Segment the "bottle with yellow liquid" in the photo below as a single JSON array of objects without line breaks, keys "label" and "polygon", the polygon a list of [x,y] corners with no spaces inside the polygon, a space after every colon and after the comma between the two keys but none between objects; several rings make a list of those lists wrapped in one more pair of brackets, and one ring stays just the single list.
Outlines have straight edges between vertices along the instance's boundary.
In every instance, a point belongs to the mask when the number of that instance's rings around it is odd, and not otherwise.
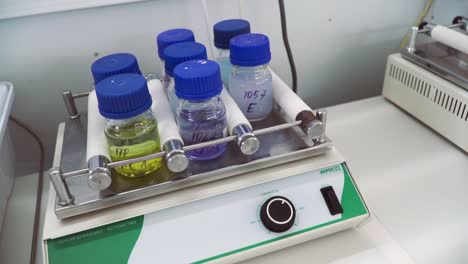
[{"label": "bottle with yellow liquid", "polygon": [[[106,118],[105,134],[107,139],[109,153],[112,161],[119,161],[143,156],[161,151],[157,127],[157,123],[151,111],[152,100],[150,96],[145,78],[137,74],[126,73],[112,76],[100,81],[96,86],[96,93],[98,100],[100,114]],[[161,158],[147,160],[116,168],[116,170],[120,175],[128,177],[139,177],[147,175],[159,169],[161,165]]]}]

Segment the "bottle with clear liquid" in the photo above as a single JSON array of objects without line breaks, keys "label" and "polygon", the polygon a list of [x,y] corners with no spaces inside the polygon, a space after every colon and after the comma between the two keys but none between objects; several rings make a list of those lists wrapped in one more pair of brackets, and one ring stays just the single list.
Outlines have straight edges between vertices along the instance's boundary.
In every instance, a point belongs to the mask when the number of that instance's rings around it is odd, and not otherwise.
[{"label": "bottle with clear liquid", "polygon": [[223,83],[226,88],[229,85],[228,80],[232,70],[232,66],[230,62],[229,55],[230,57],[229,43],[232,38],[238,35],[243,34],[250,33],[250,25],[248,21],[240,19],[227,19],[229,20],[224,20],[217,23],[213,26],[214,38],[214,46],[217,48],[215,56],[220,68]]},{"label": "bottle with clear liquid", "polygon": [[164,31],[158,34],[156,40],[158,51],[158,55],[160,59],[162,65],[161,80],[162,80],[164,89],[167,89],[169,82],[169,76],[166,75],[165,70],[165,65],[164,50],[168,47],[174,44],[181,42],[195,42],[195,38],[193,33],[191,30],[183,28],[175,28],[177,29],[172,29]]},{"label": "bottle with clear liquid", "polygon": [[[179,99],[177,111],[177,116],[179,131],[184,141],[185,145],[190,145],[222,138],[227,136],[227,123],[225,106],[219,95],[223,88],[219,67],[216,62],[208,60],[193,60],[179,64],[175,69],[174,74],[176,95]],[[195,160],[209,160],[214,159],[222,155],[225,151],[227,147],[227,143],[225,143],[186,152],[188,157]]]},{"label": "bottle with clear liquid", "polygon": [[[98,101],[99,112],[106,120],[105,128],[104,132],[107,140],[109,154],[112,161],[119,161],[143,156],[161,151],[157,127],[157,123],[151,111],[152,99],[149,93],[146,80],[142,75],[125,73],[112,76],[105,79],[99,82],[96,87],[96,93]],[[161,165],[161,158],[157,158],[146,161],[139,162],[115,168],[120,175],[128,177],[139,177],[147,175],[159,169]]]},{"label": "bottle with clear liquid", "polygon": [[91,70],[94,81],[94,84],[90,88],[90,90],[94,90],[97,83],[106,78],[118,74],[125,73],[129,73],[142,74],[138,64],[137,59],[134,55],[127,53],[117,53],[115,54],[111,54],[98,59],[91,65]]},{"label": "bottle with clear liquid", "polygon": [[174,73],[173,72],[175,67],[181,63],[192,60],[201,59],[207,59],[207,54],[206,49],[204,45],[196,42],[181,42],[172,45],[166,48],[164,52],[165,64],[165,69],[166,75],[169,79],[169,84],[167,88],[167,94],[173,114],[176,115],[176,111],[178,104],[178,99],[175,93]]},{"label": "bottle with clear liquid", "polygon": [[231,53],[230,60],[233,66],[231,75],[229,81],[229,91],[232,97],[236,102],[243,113],[249,121],[258,121],[267,118],[273,109],[272,77],[269,69],[268,64],[271,59],[269,40],[267,36],[260,34],[242,34],[231,39],[230,46]]}]

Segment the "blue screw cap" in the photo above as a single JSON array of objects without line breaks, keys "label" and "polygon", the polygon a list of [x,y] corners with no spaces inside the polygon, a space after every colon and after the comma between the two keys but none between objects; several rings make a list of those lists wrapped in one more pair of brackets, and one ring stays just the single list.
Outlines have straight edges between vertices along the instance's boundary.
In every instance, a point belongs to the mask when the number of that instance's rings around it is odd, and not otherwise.
[{"label": "blue screw cap", "polygon": [[224,20],[217,23],[213,26],[214,38],[214,43],[215,47],[222,49],[229,49],[229,45],[231,38],[241,34],[246,34],[251,32],[250,24],[247,20],[239,19],[227,19],[229,20]]},{"label": "blue screw cap", "polygon": [[174,71],[175,87],[175,91],[178,98],[189,100],[204,100],[220,94],[223,88],[219,66],[215,61],[207,60],[194,60],[182,63],[175,67]]},{"label": "blue screw cap", "polygon": [[118,74],[125,73],[132,73],[141,74],[136,57],[134,55],[127,53],[118,53],[114,54],[108,55],[97,60],[91,65],[91,70],[94,80],[95,85],[105,78]]},{"label": "blue screw cap", "polygon": [[252,33],[248,34],[239,35],[231,39],[230,44],[230,58],[231,64],[239,66],[256,66],[266,64],[271,60],[271,56],[269,39],[266,35],[260,34],[256,34]]},{"label": "blue screw cap", "polygon": [[103,80],[96,85],[96,93],[98,101],[98,107],[102,116],[111,119],[124,119],[133,117],[143,113],[151,107],[152,103],[152,99],[148,89],[146,80],[142,75],[129,73],[125,73],[123,74],[113,75]]},{"label": "blue screw cap", "polygon": [[196,42],[181,42],[172,45],[168,47],[164,50],[165,70],[166,74],[170,76],[174,76],[173,72],[175,67],[179,64],[188,61],[198,59],[207,59],[207,54],[206,49],[204,45]]},{"label": "blue screw cap", "polygon": [[176,43],[183,42],[195,42],[195,38],[193,33],[191,30],[182,28],[177,28],[179,29],[173,29],[162,32],[158,35],[156,40],[158,49],[158,54],[160,58],[160,59],[164,59],[164,57],[163,53],[165,48]]}]

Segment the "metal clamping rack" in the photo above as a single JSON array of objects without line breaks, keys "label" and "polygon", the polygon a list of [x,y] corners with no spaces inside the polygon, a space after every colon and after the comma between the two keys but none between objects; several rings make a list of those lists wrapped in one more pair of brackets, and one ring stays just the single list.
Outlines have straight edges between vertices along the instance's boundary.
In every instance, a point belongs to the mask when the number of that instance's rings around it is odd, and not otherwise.
[{"label": "metal clamping rack", "polygon": [[[88,93],[74,95],[67,90],[63,95],[69,118],[59,125],[53,166],[49,173],[50,178],[57,195],[55,206],[55,212],[58,218],[66,218],[118,205],[173,191],[222,179],[228,177],[235,177],[240,174],[325,153],[332,147],[331,141],[325,135],[326,117],[326,110],[302,111],[293,117],[289,115],[284,103],[280,103],[281,99],[275,98],[276,104],[272,113],[267,119],[252,124],[252,131],[248,131],[248,135],[252,135],[260,142],[259,147],[255,152],[248,155],[239,143],[241,138],[245,133],[233,134],[220,139],[182,147],[183,151],[194,150],[223,143],[228,143],[226,152],[220,157],[211,161],[200,161],[190,160],[186,169],[182,171],[171,169],[167,164],[173,149],[165,148],[160,152],[137,158],[115,162],[111,162],[102,158],[87,160],[86,156],[87,136],[88,130],[87,123],[89,115],[99,113],[79,113],[75,105],[75,99],[88,96]],[[154,173],[140,178],[127,178],[119,176],[113,169],[117,167],[160,157],[164,158],[161,168]],[[273,86],[288,93],[293,93],[279,77],[273,73]],[[104,188],[91,188],[99,185],[101,177],[109,177],[109,181]],[[304,104],[298,96],[289,94]]]},{"label": "metal clamping rack", "polygon": [[[468,91],[468,46],[467,27],[468,19],[462,16],[458,16],[453,19],[452,24],[445,26],[437,25],[423,22],[417,27],[412,27],[410,39],[408,46],[400,51],[401,55],[405,58],[411,61],[425,69],[453,83]],[[430,37],[432,41],[423,41],[417,42],[417,38],[419,34],[425,35],[426,37]]]},{"label": "metal clamping rack", "polygon": [[382,93],[388,99],[466,151],[468,151],[468,42],[467,26],[468,19],[457,15],[453,20],[451,25],[437,25],[423,22],[417,27],[412,27],[410,40],[408,46],[396,54],[389,55],[387,66]]}]

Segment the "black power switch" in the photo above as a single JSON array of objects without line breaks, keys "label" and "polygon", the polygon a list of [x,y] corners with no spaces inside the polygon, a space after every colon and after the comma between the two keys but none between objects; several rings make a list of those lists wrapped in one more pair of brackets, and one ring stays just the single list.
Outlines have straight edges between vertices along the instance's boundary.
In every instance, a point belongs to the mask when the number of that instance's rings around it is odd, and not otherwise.
[{"label": "black power switch", "polygon": [[338,214],[343,213],[343,209],[338,199],[332,186],[328,186],[326,187],[320,189],[320,190],[329,210],[331,215],[335,215]]}]

